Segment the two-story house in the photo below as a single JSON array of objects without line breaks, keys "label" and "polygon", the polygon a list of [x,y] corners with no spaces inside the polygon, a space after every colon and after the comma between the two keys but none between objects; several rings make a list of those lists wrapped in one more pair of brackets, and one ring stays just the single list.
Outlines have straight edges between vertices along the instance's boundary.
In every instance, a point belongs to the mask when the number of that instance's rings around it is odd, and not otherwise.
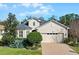
[{"label": "two-story house", "polygon": [[34,19],[32,18],[30,19],[29,19],[25,22],[17,26],[17,37],[20,38],[27,38],[27,36],[30,32],[35,31],[36,31],[40,32],[43,38],[43,41],[50,41],[57,42],[61,42],[65,39],[63,38],[68,38],[68,29],[70,28],[60,23],[55,20],[47,21],[47,22],[43,20],[38,19]]}]

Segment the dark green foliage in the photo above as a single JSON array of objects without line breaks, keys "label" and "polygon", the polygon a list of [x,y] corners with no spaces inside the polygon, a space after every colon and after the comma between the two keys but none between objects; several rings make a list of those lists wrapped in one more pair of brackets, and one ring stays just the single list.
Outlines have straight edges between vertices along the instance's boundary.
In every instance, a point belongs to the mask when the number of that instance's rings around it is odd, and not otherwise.
[{"label": "dark green foliage", "polygon": [[51,21],[49,20],[56,20],[56,19],[55,15],[53,15],[47,20]]},{"label": "dark green foliage", "polygon": [[71,37],[67,38],[62,42],[65,43],[71,46],[79,46],[79,42],[78,41],[76,45],[76,41],[75,38]]},{"label": "dark green foliage", "polygon": [[0,21],[0,25],[4,25],[5,23],[5,21]]},{"label": "dark green foliage", "polygon": [[[7,21],[6,19],[4,26],[5,26],[5,32],[3,36],[2,41],[5,42],[3,43],[8,45],[11,44],[13,42],[16,37],[16,27],[18,23],[16,18],[14,14],[10,13],[8,15]],[[6,42],[7,42],[7,43],[6,44]]]},{"label": "dark green foliage", "polygon": [[38,32],[32,32],[28,34],[27,37],[28,41],[33,44],[37,44],[41,42],[42,41],[42,37],[40,33]]},{"label": "dark green foliage", "polygon": [[70,13],[72,14],[67,14],[63,16],[60,17],[60,22],[63,24],[69,26],[67,25],[71,25],[69,24],[74,20],[78,20],[79,19],[79,15],[78,14]]},{"label": "dark green foliage", "polygon": [[4,45],[9,46],[9,44],[11,44],[14,40],[15,39],[12,35],[8,34],[4,34],[3,38],[2,39],[2,43],[3,41]]},{"label": "dark green foliage", "polygon": [[34,46],[33,45],[33,44],[29,42],[26,38],[16,38],[13,43],[9,45],[11,48],[26,48]]},{"label": "dark green foliage", "polygon": [[44,17],[39,17],[39,20],[44,20]]},{"label": "dark green foliage", "polygon": [[16,40],[13,42],[14,43],[10,45],[10,47],[15,48],[24,48],[23,43],[22,44],[23,40]]},{"label": "dark green foliage", "polygon": [[28,46],[32,47],[34,45],[31,43],[26,39],[24,41],[23,39],[23,44],[25,48],[30,47]]},{"label": "dark green foliage", "polygon": [[1,40],[0,42],[0,46],[3,46],[3,42]]},{"label": "dark green foliage", "polygon": [[[24,48],[25,46],[24,47],[24,43],[26,39],[27,38],[17,38],[17,40],[16,38],[12,44],[10,44],[10,47],[15,48]],[[26,44],[25,43],[25,45],[26,45]]]},{"label": "dark green foliage", "polygon": [[64,40],[63,42],[69,45],[73,44],[74,41],[72,37],[69,37],[65,39]]}]

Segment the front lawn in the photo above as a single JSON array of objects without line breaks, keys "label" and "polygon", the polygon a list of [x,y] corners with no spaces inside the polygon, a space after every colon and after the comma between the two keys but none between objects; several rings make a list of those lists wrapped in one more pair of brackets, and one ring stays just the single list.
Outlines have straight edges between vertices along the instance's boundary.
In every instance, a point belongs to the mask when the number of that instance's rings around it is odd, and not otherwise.
[{"label": "front lawn", "polygon": [[73,47],[71,46],[72,49],[79,54],[79,47]]},{"label": "front lawn", "polygon": [[41,55],[41,49],[37,50],[31,50],[23,48],[14,48],[4,47],[0,47],[0,55]]}]

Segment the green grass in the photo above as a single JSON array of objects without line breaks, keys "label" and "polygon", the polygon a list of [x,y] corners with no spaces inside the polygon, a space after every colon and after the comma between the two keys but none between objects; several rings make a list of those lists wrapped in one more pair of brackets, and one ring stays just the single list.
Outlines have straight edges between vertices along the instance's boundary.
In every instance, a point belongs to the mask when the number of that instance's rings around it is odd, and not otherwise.
[{"label": "green grass", "polygon": [[79,54],[79,47],[73,47],[71,46],[72,49]]},{"label": "green grass", "polygon": [[0,47],[0,55],[41,55],[41,49],[39,50],[32,50],[21,48],[12,48],[4,47]]}]

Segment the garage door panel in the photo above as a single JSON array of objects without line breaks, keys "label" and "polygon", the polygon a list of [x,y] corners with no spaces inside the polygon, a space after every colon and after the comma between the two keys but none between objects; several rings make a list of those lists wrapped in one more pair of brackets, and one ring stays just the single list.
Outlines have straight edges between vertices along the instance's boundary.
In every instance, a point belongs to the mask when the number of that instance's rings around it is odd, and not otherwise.
[{"label": "garage door panel", "polygon": [[53,38],[52,39],[52,35],[42,34],[43,40],[45,42],[55,42]]},{"label": "garage door panel", "polygon": [[57,42],[62,42],[63,40],[63,34],[55,34],[57,35],[52,35],[52,38]]},{"label": "garage door panel", "polygon": [[43,41],[50,42],[50,41],[53,42],[62,42],[63,40],[63,34],[61,33],[57,33],[55,34],[42,34],[43,40]]}]

